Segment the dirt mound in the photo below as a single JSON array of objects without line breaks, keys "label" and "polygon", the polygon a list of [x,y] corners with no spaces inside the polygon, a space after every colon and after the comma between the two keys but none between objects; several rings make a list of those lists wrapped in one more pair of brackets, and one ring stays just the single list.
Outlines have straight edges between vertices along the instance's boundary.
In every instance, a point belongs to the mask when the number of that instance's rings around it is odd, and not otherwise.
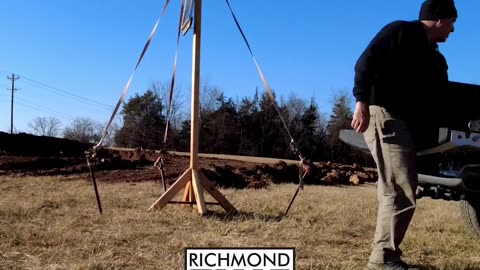
[{"label": "dirt mound", "polygon": [[0,131],[0,153],[5,155],[22,156],[47,157],[55,157],[59,156],[64,157],[76,157],[85,156],[84,152],[92,146],[91,144],[86,144],[76,141],[66,139],[43,136],[37,136],[25,133],[13,134],[8,134]]},{"label": "dirt mound", "polygon": [[[89,170],[86,160],[85,152],[92,146],[69,140],[25,134],[12,135],[0,132],[0,175],[31,176],[76,175],[89,180]],[[161,181],[160,167],[152,165],[162,156],[164,179],[169,186],[189,167],[190,158],[157,151],[138,149],[116,149],[104,148],[99,151],[92,165],[98,181],[113,182]],[[218,186],[241,189],[246,188],[258,189],[267,187],[271,184],[299,182],[299,166],[295,164],[288,164],[282,161],[275,164],[263,164],[233,160],[209,158],[199,158],[199,166],[202,173]],[[363,168],[357,165],[347,165],[319,162],[314,165],[310,174],[305,176],[304,181],[306,185],[355,185],[377,181],[376,170]]]}]

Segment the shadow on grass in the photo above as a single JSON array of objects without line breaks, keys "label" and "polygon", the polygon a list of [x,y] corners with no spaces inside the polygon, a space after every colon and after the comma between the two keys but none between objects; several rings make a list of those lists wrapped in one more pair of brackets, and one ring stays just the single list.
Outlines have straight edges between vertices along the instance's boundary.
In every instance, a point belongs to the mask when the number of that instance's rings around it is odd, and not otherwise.
[{"label": "shadow on grass", "polygon": [[411,267],[417,267],[414,269],[429,270],[455,270],[459,269],[466,270],[479,270],[479,268],[475,266],[471,266],[467,265],[468,266],[463,266],[460,268],[454,266],[445,268],[446,267],[442,267],[440,268],[436,266],[431,265],[427,263],[422,263],[420,264],[412,264]]},{"label": "shadow on grass", "polygon": [[271,215],[263,214],[252,212],[248,212],[240,211],[229,213],[225,213],[209,211],[205,216],[205,217],[222,221],[233,222],[239,222],[243,221],[256,220],[266,222],[279,222],[283,220],[286,216],[280,212],[278,215]]},{"label": "shadow on grass", "polygon": [[426,264],[420,263],[422,264],[417,264],[411,265],[421,270],[455,270],[459,269],[466,270],[479,270],[478,266],[473,266],[469,265],[463,266],[454,265],[445,267],[440,267],[431,265],[427,263],[428,264]]}]

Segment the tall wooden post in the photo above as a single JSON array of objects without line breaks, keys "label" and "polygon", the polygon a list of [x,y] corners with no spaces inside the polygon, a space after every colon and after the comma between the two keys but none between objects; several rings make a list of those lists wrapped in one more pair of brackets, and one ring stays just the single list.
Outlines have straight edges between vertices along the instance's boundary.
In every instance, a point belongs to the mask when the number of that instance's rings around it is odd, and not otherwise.
[{"label": "tall wooden post", "polygon": [[[192,63],[192,87],[191,120],[190,162],[190,166],[161,197],[150,206],[149,210],[156,208],[162,208],[168,203],[179,203],[184,204],[197,205],[198,212],[203,215],[207,213],[206,204],[219,204],[228,212],[233,212],[237,210],[234,207],[199,170],[198,157],[199,140],[200,118],[199,91],[200,81],[200,64],[201,42],[201,19],[202,0],[194,0],[194,25]],[[206,203],[203,195],[204,189],[209,192],[219,203]],[[183,201],[175,202],[170,200],[184,187],[184,192]]]}]

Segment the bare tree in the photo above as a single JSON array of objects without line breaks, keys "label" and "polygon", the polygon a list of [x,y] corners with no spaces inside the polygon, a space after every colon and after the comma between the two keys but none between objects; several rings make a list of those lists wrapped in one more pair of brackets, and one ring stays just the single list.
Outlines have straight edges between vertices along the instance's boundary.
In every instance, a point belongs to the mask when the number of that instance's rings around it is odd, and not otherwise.
[{"label": "bare tree", "polygon": [[89,118],[80,117],[73,120],[71,124],[64,129],[64,138],[75,140],[85,143],[96,143],[101,138],[102,134],[102,129],[101,124]]},{"label": "bare tree", "polygon": [[[176,129],[180,127],[182,121],[185,114],[182,110],[185,106],[186,103],[184,94],[182,88],[174,87],[171,103],[170,114],[170,126],[172,129]],[[170,99],[170,84],[158,82],[157,81],[152,83],[151,89],[160,99],[162,103],[162,114],[167,118],[168,106]]]},{"label": "bare tree", "polygon": [[[115,146],[115,137],[121,126],[123,126],[123,121],[119,120],[115,121],[113,121],[113,122],[109,128],[108,132],[103,142],[103,145],[106,146]],[[106,122],[103,126],[99,126],[99,128],[101,136],[103,136],[103,133],[107,124]]]},{"label": "bare tree", "polygon": [[219,98],[221,98],[223,94],[222,90],[214,86],[210,86],[207,81],[202,85],[201,89],[200,98],[200,105],[201,115],[208,112],[212,112],[219,108],[219,101],[218,103]]},{"label": "bare tree", "polygon": [[290,93],[290,94],[286,102],[285,102],[283,97],[280,98],[280,106],[285,109],[284,115],[286,123],[289,127],[294,126],[295,125],[295,121],[299,120],[306,110],[307,106],[305,100],[304,100],[300,98],[294,93]]},{"label": "bare tree", "polygon": [[[13,134],[16,134],[21,133],[24,131],[18,130],[14,125],[13,130]],[[8,133],[10,133],[10,130],[11,128],[9,124],[7,128],[6,126],[3,130],[3,132]]]},{"label": "bare tree", "polygon": [[33,130],[33,134],[41,136],[45,136],[56,137],[59,135],[61,126],[61,121],[58,119],[54,117],[36,117],[36,118],[32,120],[33,121],[29,123],[29,127]]}]

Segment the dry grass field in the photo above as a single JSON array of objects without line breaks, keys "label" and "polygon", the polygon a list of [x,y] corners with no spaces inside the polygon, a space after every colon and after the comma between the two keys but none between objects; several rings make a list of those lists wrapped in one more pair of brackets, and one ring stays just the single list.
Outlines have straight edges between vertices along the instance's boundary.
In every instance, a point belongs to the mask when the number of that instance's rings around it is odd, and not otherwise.
[{"label": "dry grass field", "polygon": [[[227,189],[222,191],[239,211],[239,215],[227,216],[219,206],[208,206],[212,213],[202,218],[194,209],[171,204],[162,210],[150,212],[146,210],[161,194],[161,187],[153,182],[127,183],[98,183],[104,209],[104,215],[98,214],[92,186],[84,179],[61,177],[10,178],[1,177],[0,185],[0,269],[164,269],[168,270],[183,269],[183,252],[185,247],[296,247],[297,270],[318,269],[364,269],[370,250],[370,243],[374,230],[376,211],[376,190],[373,184],[351,187],[306,186],[299,194],[287,217],[279,218],[286,208],[296,186],[292,184],[273,185],[263,190],[241,190]],[[405,260],[428,269],[480,269],[480,240],[474,239],[466,232],[459,214],[457,203],[421,198],[412,224],[403,245]]]}]

